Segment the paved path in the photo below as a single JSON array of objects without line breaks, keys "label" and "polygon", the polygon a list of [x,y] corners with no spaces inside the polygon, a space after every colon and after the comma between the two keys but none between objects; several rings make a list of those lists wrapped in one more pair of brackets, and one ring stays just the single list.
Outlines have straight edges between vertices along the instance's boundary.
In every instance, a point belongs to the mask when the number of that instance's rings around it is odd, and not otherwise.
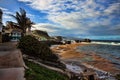
[{"label": "paved path", "polygon": [[0,80],[25,80],[24,75],[24,62],[22,56],[22,54],[20,50],[16,49],[16,43],[12,42],[7,42],[9,43],[0,43]]},{"label": "paved path", "polygon": [[0,80],[26,80],[22,77],[24,77],[24,73],[23,75],[24,71],[24,68],[20,67],[21,68],[10,68],[0,69]]}]

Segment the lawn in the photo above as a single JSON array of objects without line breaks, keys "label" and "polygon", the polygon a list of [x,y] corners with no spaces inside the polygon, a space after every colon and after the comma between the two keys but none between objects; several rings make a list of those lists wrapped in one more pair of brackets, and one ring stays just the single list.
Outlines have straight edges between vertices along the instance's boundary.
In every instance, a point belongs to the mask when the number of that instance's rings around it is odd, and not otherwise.
[{"label": "lawn", "polygon": [[29,68],[29,69],[25,71],[25,74],[26,80],[68,80],[68,77],[65,76],[57,72],[43,67],[38,65],[39,64],[36,64],[32,62],[26,61],[25,59],[25,63]]}]

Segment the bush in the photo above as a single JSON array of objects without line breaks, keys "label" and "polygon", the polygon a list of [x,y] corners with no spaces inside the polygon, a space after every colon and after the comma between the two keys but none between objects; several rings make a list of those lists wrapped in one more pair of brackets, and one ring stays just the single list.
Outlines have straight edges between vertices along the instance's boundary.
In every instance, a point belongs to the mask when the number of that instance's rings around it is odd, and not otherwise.
[{"label": "bush", "polygon": [[91,42],[91,40],[89,39],[84,39],[83,42]]},{"label": "bush", "polygon": [[9,42],[10,41],[10,37],[9,34],[5,33],[7,34],[3,34],[2,37],[2,42]]},{"label": "bush", "polygon": [[19,44],[18,45],[18,49],[19,47],[24,54],[25,54],[39,58],[41,58],[43,60],[50,61],[54,61],[58,60],[58,57],[54,54],[52,52],[49,47],[49,46],[44,43],[39,42],[38,40],[33,37],[29,35],[28,36],[22,37],[20,40]]},{"label": "bush", "polygon": [[120,74],[118,74],[115,76],[117,80],[120,80]]}]

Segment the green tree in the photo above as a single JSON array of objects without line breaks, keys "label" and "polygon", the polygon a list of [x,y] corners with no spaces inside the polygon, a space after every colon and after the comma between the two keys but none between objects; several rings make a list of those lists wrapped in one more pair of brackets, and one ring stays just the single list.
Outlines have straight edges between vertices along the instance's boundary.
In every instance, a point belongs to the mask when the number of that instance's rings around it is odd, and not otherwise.
[{"label": "green tree", "polygon": [[22,30],[22,36],[25,36],[27,27],[29,30],[30,30],[33,23],[30,19],[30,17],[29,19],[26,15],[26,11],[24,9],[20,8],[20,12],[16,12],[16,15],[8,14],[11,16],[18,22],[16,23],[20,26],[18,28]]}]

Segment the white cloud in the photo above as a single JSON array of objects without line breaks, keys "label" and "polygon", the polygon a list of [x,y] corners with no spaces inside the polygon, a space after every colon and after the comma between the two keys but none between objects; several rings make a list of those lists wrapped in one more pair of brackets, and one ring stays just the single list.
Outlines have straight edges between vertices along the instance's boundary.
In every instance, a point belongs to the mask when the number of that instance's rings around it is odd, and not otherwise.
[{"label": "white cloud", "polygon": [[50,5],[53,0],[17,0],[19,1],[26,2],[30,2],[30,4],[27,4],[34,8],[40,10],[47,10],[50,6]]},{"label": "white cloud", "polygon": [[[33,25],[32,31],[33,30],[37,29],[40,30],[47,31],[51,36],[55,36],[60,35],[65,36],[69,34],[73,35],[71,36],[75,35],[88,33],[84,30],[80,31],[79,29],[73,29],[71,30],[60,27],[56,25],[53,25],[49,23],[40,23]],[[64,32],[63,33],[63,31],[64,31]]]},{"label": "white cloud", "polygon": [[[17,0],[19,1],[26,2],[30,2],[30,0]],[[31,1],[32,1],[33,0],[31,0]]]},{"label": "white cloud", "polygon": [[11,17],[7,15],[3,15],[3,18],[6,19],[11,19]]},{"label": "white cloud", "polygon": [[27,17],[34,18],[35,18],[35,15],[28,13],[27,12]]},{"label": "white cloud", "polygon": [[12,17],[7,14],[14,14],[14,13],[9,11],[8,9],[1,7],[0,6],[0,10],[1,8],[3,12],[2,21],[3,19],[3,23],[5,26],[6,21],[11,20],[15,21]]},{"label": "white cloud", "polygon": [[37,29],[41,30],[54,33],[54,32],[58,31],[54,28],[56,28],[55,25],[52,25],[48,23],[40,23],[33,25],[32,31],[33,30]]},{"label": "white cloud", "polygon": [[[85,25],[81,23],[80,24],[79,20],[90,17],[94,17],[100,15],[100,13],[96,11],[94,11],[94,7],[95,8],[97,4],[92,0],[88,0],[83,2],[78,0],[73,1],[71,0],[63,0],[65,1],[61,0],[35,0],[37,1],[31,0],[20,0],[18,1],[29,2],[31,3],[27,5],[29,5],[34,8],[40,10],[47,12],[49,15],[48,14],[48,19],[51,20],[56,23],[61,24],[59,25],[63,26],[68,29],[77,28],[79,27],[82,28],[80,27]],[[64,11],[63,10],[65,10],[69,9],[72,8],[78,11],[75,12],[67,13]],[[73,3],[69,4],[64,4],[68,1],[70,1]],[[58,12],[60,11],[62,10],[62,11],[63,12]],[[90,7],[92,8],[89,8]]]},{"label": "white cloud", "polygon": [[113,3],[115,4],[110,4],[110,6],[106,9],[104,11],[105,14],[108,15],[115,12],[118,13],[116,12],[120,13],[120,3]]},{"label": "white cloud", "polygon": [[1,10],[2,8],[3,14],[13,14],[13,12],[11,12],[7,9],[2,7],[0,7]]},{"label": "white cloud", "polygon": [[[105,26],[101,28],[101,29],[105,29],[103,28],[107,26],[109,27],[111,25],[111,21],[115,16],[110,14],[115,13],[117,12],[119,15],[120,11],[120,3],[117,3],[109,4],[108,7],[106,6],[95,2],[95,0],[64,0],[17,0],[19,1],[26,2],[30,2],[27,5],[31,6],[33,8],[44,12],[48,14],[47,18],[51,21],[56,24],[59,24],[59,29],[64,27],[65,30],[78,30],[82,31],[78,34],[86,33],[87,35],[87,31],[88,31],[93,28],[100,28],[101,26]],[[48,24],[46,25],[40,24],[36,26],[40,29],[46,30],[50,32],[54,32],[57,30],[55,29],[46,27],[44,26],[48,26]],[[107,1],[101,0],[96,0],[99,2],[105,3]],[[99,19],[97,18],[101,17],[103,16],[107,16],[107,18],[103,18]],[[88,21],[86,21],[84,20],[87,19],[92,19]],[[49,24],[49,26],[53,26],[53,24]],[[54,28],[57,27],[58,27],[58,26],[54,26]],[[66,3],[69,1],[69,4]],[[73,10],[68,10],[71,9]],[[98,9],[100,10],[95,10]]]},{"label": "white cloud", "polygon": [[0,8],[1,9],[4,11],[8,10],[8,9],[1,7]]},{"label": "white cloud", "polygon": [[[17,21],[12,17],[8,14],[13,14],[14,16],[15,13],[8,10],[8,9],[1,7],[0,6],[0,10],[1,8],[3,12],[3,18],[2,16],[4,25],[6,22],[7,21],[11,21],[11,20],[15,22]],[[27,17],[29,17],[33,19],[35,18],[35,15],[28,13],[27,12]]]}]

